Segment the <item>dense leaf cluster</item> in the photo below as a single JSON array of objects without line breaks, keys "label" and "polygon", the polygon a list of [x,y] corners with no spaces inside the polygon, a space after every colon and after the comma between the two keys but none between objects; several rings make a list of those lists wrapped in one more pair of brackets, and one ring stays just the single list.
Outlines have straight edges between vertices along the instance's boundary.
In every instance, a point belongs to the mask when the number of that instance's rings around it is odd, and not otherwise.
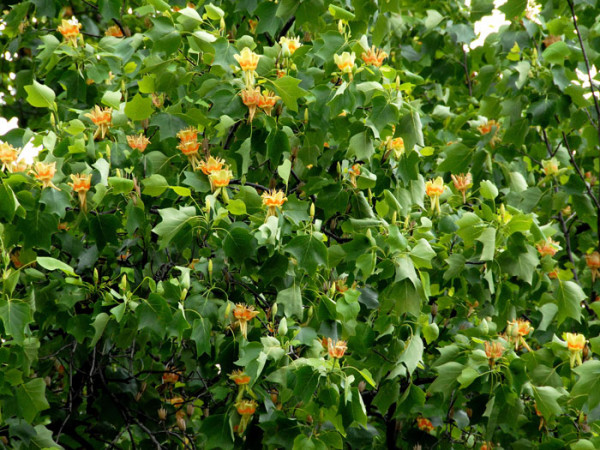
[{"label": "dense leaf cluster", "polygon": [[[596,67],[600,66],[600,10],[596,0],[509,0],[500,7],[508,22],[476,47],[474,23],[493,13],[494,1],[318,0],[223,0],[192,3],[176,0],[17,1],[3,12],[0,24],[2,116],[19,118],[19,127],[0,137],[0,231],[2,287],[0,302],[0,445],[10,448],[477,448],[600,448],[600,346],[597,293],[600,263],[598,236],[600,121]],[[30,141],[43,148],[32,164],[19,159],[19,149]]]}]

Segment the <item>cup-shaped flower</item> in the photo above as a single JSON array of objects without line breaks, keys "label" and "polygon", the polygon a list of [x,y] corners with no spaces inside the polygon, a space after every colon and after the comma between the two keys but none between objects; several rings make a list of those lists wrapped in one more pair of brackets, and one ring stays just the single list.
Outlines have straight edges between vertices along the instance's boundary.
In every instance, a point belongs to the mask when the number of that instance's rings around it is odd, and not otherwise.
[{"label": "cup-shaped flower", "polygon": [[52,182],[56,172],[56,162],[48,163],[40,162],[36,162],[33,166],[32,172],[37,179],[42,182],[42,189],[50,187],[56,190],[61,190],[55,186]]},{"label": "cup-shaped flower", "polygon": [[273,108],[277,102],[280,98],[279,96],[275,95],[275,93],[269,90],[265,90],[260,97],[258,105],[266,114],[270,116]]},{"label": "cup-shaped flower", "polygon": [[116,25],[111,25],[105,32],[105,36],[110,36],[120,38],[124,36],[124,35],[120,27]]},{"label": "cup-shaped flower", "polygon": [[500,124],[494,120],[490,120],[483,124],[477,127],[479,131],[483,136],[489,133],[493,133],[490,143],[493,148],[498,141],[499,141],[498,132],[500,128]]},{"label": "cup-shaped flower", "polygon": [[373,46],[366,52],[362,53],[361,57],[366,64],[375,66],[380,68],[384,60],[388,56],[386,52]]},{"label": "cup-shaped flower", "polygon": [[251,377],[248,375],[242,370],[235,370],[229,375],[229,379],[231,379],[236,385],[241,386],[247,385],[251,382]]},{"label": "cup-shaped flower", "polygon": [[243,103],[247,106],[249,110],[249,114],[248,121],[250,123],[252,122],[256,111],[256,108],[260,105],[262,96],[261,95],[260,88],[256,87],[257,88],[247,88],[243,90],[239,94],[242,98]]},{"label": "cup-shaped flower", "polygon": [[233,314],[240,328],[240,330],[245,339],[247,337],[247,323],[259,314],[259,312],[254,310],[254,307],[238,303],[235,307]]},{"label": "cup-shaped flower", "polygon": [[238,401],[235,405],[237,413],[241,416],[241,420],[238,426],[237,431],[240,435],[244,433],[250,421],[252,416],[255,412],[258,405],[256,401],[252,400],[243,399]]},{"label": "cup-shaped flower", "polygon": [[203,160],[199,163],[198,167],[205,175],[209,175],[222,169],[225,163],[223,159],[216,157],[211,156],[207,159]]},{"label": "cup-shaped flower", "polygon": [[593,253],[585,255],[586,263],[591,272],[592,278],[593,283],[600,273],[600,254],[598,251],[594,251]]},{"label": "cup-shaped flower", "polygon": [[553,257],[561,248],[558,242],[554,241],[549,236],[546,241],[543,241],[535,245],[538,251],[541,256],[548,256]]},{"label": "cup-shaped flower", "polygon": [[105,108],[101,108],[100,106],[96,105],[93,110],[89,113],[85,114],[97,127],[93,137],[96,140],[100,135],[103,140],[104,139],[108,131],[112,121],[112,108],[109,107]]},{"label": "cup-shaped flower", "polygon": [[77,39],[80,33],[80,30],[82,26],[77,20],[76,18],[71,18],[73,19],[67,20],[63,19],[61,25],[58,26],[57,29],[61,34],[64,38],[66,42],[74,47],[77,47]]},{"label": "cup-shaped flower", "polygon": [[454,186],[462,195],[463,199],[463,203],[466,203],[466,192],[473,186],[472,180],[472,176],[470,172],[466,173],[468,174],[451,175],[453,182]]},{"label": "cup-shaped flower", "polygon": [[91,187],[91,182],[92,174],[72,174],[71,177],[72,182],[68,183],[72,188],[78,195],[81,210],[85,212],[87,209],[87,193]]},{"label": "cup-shaped flower", "polygon": [[422,417],[418,417],[420,418],[417,418],[417,425],[419,429],[423,431],[430,432],[434,430],[434,426],[430,420]]},{"label": "cup-shaped flower", "polygon": [[229,184],[233,175],[232,174],[231,170],[227,169],[223,169],[212,172],[209,176],[209,179],[213,193],[216,189],[227,187]]},{"label": "cup-shaped flower", "polygon": [[19,151],[9,144],[3,141],[0,145],[0,162],[2,162],[2,166],[1,170],[3,171],[7,169],[12,172],[13,165],[17,162],[19,155]]},{"label": "cup-shaped flower", "polygon": [[286,38],[288,37],[281,37],[279,43],[282,48],[282,53],[283,51],[284,56],[289,56],[293,55],[298,48],[302,46],[300,42],[300,38],[298,37]]},{"label": "cup-shaped flower", "polygon": [[239,54],[234,56],[234,57],[240,66],[243,71],[255,71],[257,67],[259,61],[260,55],[256,54],[250,48],[246,47]]},{"label": "cup-shaped flower", "polygon": [[150,142],[149,138],[148,138],[141,133],[138,135],[133,135],[127,136],[127,142],[130,148],[139,150],[140,152],[144,152],[147,146]]},{"label": "cup-shaped flower", "polygon": [[341,72],[350,74],[353,72],[355,65],[355,60],[356,56],[354,52],[350,53],[348,52],[344,52],[340,55],[334,53],[334,61],[338,67]]},{"label": "cup-shaped flower", "polygon": [[334,359],[341,359],[344,355],[347,349],[347,345],[346,341],[340,340],[334,342],[331,338],[327,338],[327,347],[329,356]]},{"label": "cup-shaped flower", "polygon": [[493,366],[496,360],[502,357],[505,349],[501,342],[493,342],[491,343],[487,341],[485,343],[485,352],[487,357],[489,361],[490,366]]},{"label": "cup-shaped flower", "polygon": [[550,159],[542,161],[542,168],[545,175],[550,177],[552,176],[556,176],[559,172],[559,164],[558,160],[554,157]]},{"label": "cup-shaped flower", "polygon": [[427,181],[425,186],[426,194],[430,197],[431,201],[431,212],[437,211],[439,213],[441,212],[439,198],[443,193],[445,189],[444,181],[443,181],[442,177],[438,177],[434,180]]},{"label": "cup-shaped flower", "polygon": [[282,205],[287,201],[287,198],[282,190],[272,190],[263,193],[262,196],[263,205],[268,208],[267,217],[277,215],[277,208],[281,209]]},{"label": "cup-shaped flower", "polygon": [[584,335],[577,333],[572,333],[568,332],[563,334],[563,339],[565,339],[568,349],[570,353],[570,362],[571,368],[582,364],[582,356],[583,350],[586,345],[586,339]]}]

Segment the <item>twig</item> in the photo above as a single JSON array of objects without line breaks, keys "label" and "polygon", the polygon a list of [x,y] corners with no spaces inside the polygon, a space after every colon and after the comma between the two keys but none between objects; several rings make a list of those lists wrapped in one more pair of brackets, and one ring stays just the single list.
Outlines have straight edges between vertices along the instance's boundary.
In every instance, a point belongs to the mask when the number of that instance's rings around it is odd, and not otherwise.
[{"label": "twig", "polygon": [[230,183],[232,185],[242,185],[240,186],[247,185],[263,191],[269,191],[270,189],[266,187],[259,184],[248,182],[246,182],[242,183],[241,180],[231,180]]},{"label": "twig", "polygon": [[[575,160],[573,154],[573,152],[567,139],[566,135],[563,130],[562,134],[563,140],[567,149],[571,163],[577,172],[579,176],[583,181],[586,187],[587,192],[594,203],[596,207],[597,211],[600,211],[600,203],[597,198],[592,191],[590,185],[586,181],[585,176],[582,172]],[[598,215],[599,223],[600,221],[600,215]]]},{"label": "twig", "polygon": [[467,84],[468,85],[469,95],[472,96],[472,85],[470,76],[469,72],[468,63],[467,53],[463,46],[462,51],[463,49],[464,61],[463,66],[465,71]]},{"label": "twig", "polygon": [[284,36],[289,30],[291,28],[295,21],[295,16],[292,16],[286,23],[278,34],[277,37],[278,42],[280,38]]}]

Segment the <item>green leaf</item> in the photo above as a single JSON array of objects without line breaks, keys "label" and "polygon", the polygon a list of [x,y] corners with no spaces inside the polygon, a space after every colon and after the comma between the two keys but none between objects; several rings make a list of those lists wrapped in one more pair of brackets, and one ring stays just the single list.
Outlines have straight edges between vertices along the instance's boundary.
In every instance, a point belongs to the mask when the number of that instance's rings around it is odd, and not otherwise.
[{"label": "green leaf", "polygon": [[19,203],[14,193],[10,187],[5,184],[0,184],[0,218],[8,223],[12,222],[12,221],[19,206]]},{"label": "green leaf", "polygon": [[126,115],[132,120],[137,121],[141,121],[146,119],[151,116],[153,111],[151,98],[147,97],[142,97],[138,92],[131,101],[127,102],[124,110]]},{"label": "green leaf", "polygon": [[300,288],[298,285],[294,284],[293,286],[278,292],[276,300],[277,304],[283,306],[284,315],[287,317],[295,317],[301,321],[303,317],[302,298]]},{"label": "green leaf", "polygon": [[351,12],[332,4],[330,4],[328,8],[330,14],[336,19],[340,20],[351,21],[355,19],[355,14]]},{"label": "green leaf", "polygon": [[462,173],[466,172],[472,159],[472,150],[465,145],[459,142],[448,146],[444,151],[446,157],[442,163],[438,167],[438,171],[441,172]]},{"label": "green leaf", "polygon": [[300,267],[306,270],[309,275],[314,275],[319,265],[325,266],[327,263],[327,248],[322,241],[316,238],[312,235],[304,235],[294,237],[285,248],[285,251],[293,255],[296,259]]},{"label": "green leaf", "polygon": [[358,160],[368,161],[374,152],[373,144],[370,138],[365,131],[353,135],[350,139],[348,147],[348,157],[355,156]]},{"label": "green leaf", "polygon": [[134,181],[132,180],[120,177],[108,177],[108,183],[113,189],[113,194],[126,194],[130,192],[134,187]]},{"label": "green leaf", "polygon": [[159,236],[159,240],[163,249],[166,246],[175,238],[177,234],[193,225],[197,219],[196,216],[196,208],[192,206],[188,206],[178,208],[180,209],[170,208],[163,209],[158,211],[162,219],[162,221],[152,230]]},{"label": "green leaf", "polygon": [[170,187],[169,184],[164,176],[157,174],[152,174],[149,178],[142,180],[143,189],[142,193],[153,197],[157,197],[161,195]]},{"label": "green leaf", "polygon": [[498,196],[498,191],[497,187],[490,181],[488,180],[483,180],[480,184],[480,190],[482,197],[486,199],[493,200]]},{"label": "green leaf", "polygon": [[401,119],[397,127],[397,133],[403,138],[406,150],[412,149],[415,145],[424,146],[424,140],[421,121],[419,113],[416,111],[411,111]]},{"label": "green leaf", "polygon": [[227,205],[227,209],[231,214],[236,215],[243,215],[247,214],[245,202],[244,204],[243,200],[238,199],[234,199],[229,201]]},{"label": "green leaf", "polygon": [[557,400],[563,396],[564,394],[560,392],[555,388],[550,386],[532,386],[535,401],[537,408],[545,419],[548,420],[562,413],[562,409]]},{"label": "green leaf", "polygon": [[15,299],[0,299],[0,318],[3,322],[6,333],[13,338],[16,343],[23,344],[25,328],[31,321],[31,313],[29,304],[23,301]]},{"label": "green leaf", "polygon": [[107,313],[101,311],[95,318],[92,324],[95,331],[94,336],[90,344],[90,347],[94,347],[97,343],[101,337],[105,329],[110,317]]},{"label": "green leaf", "polygon": [[18,387],[16,393],[19,409],[25,421],[32,423],[39,412],[49,408],[50,406],[45,395],[46,384],[42,378],[36,378]]},{"label": "green leaf", "polygon": [[24,87],[24,88],[28,95],[27,100],[32,106],[36,107],[53,108],[54,102],[56,95],[52,89],[33,80],[33,84]]},{"label": "green leaf", "polygon": [[223,248],[226,255],[234,261],[241,264],[243,260],[254,256],[257,248],[257,241],[247,228],[242,223],[235,223],[226,235],[223,241]]},{"label": "green leaf", "polygon": [[61,261],[54,258],[48,257],[37,257],[36,261],[39,265],[47,270],[53,271],[54,270],[60,270],[68,275],[73,276],[77,276],[74,271],[72,267],[65,263]]},{"label": "green leaf", "polygon": [[432,268],[431,261],[436,255],[435,251],[431,247],[428,241],[422,238],[417,243],[410,252],[411,257],[417,268]]},{"label": "green leaf", "polygon": [[498,9],[505,14],[507,20],[512,20],[519,17],[525,10],[527,6],[527,0],[509,0]]},{"label": "green leaf", "polygon": [[102,97],[101,103],[114,109],[118,110],[120,106],[121,97],[122,95],[120,91],[106,91]]},{"label": "green leaf", "polygon": [[406,346],[405,350],[402,354],[397,363],[403,363],[405,364],[410,375],[412,374],[422,360],[424,348],[422,340],[419,335],[414,335],[410,340]]},{"label": "green leaf", "polygon": [[579,377],[571,391],[571,398],[576,404],[581,405],[585,402],[587,403],[590,410],[595,409],[600,403],[600,361],[596,360],[588,360],[580,366],[573,369],[573,370]]},{"label": "green leaf", "polygon": [[563,65],[565,59],[569,58],[571,51],[566,43],[562,41],[559,41],[554,43],[545,49],[542,54],[542,58],[549,63],[554,64],[558,64]]},{"label": "green leaf", "polygon": [[280,97],[289,110],[297,113],[298,109],[297,100],[305,96],[308,92],[298,86],[300,84],[301,80],[291,77],[286,75],[271,82],[275,91]]},{"label": "green leaf", "polygon": [[581,302],[586,299],[586,295],[579,285],[572,281],[565,281],[559,280],[557,289],[555,293],[555,297],[558,305],[558,311],[557,318],[560,325],[566,318],[570,317],[579,322],[581,319]]},{"label": "green leaf", "polygon": [[478,241],[483,243],[483,249],[480,258],[481,261],[490,261],[494,259],[495,252],[496,246],[496,229],[492,227],[489,227],[484,229],[480,236],[475,239]]}]

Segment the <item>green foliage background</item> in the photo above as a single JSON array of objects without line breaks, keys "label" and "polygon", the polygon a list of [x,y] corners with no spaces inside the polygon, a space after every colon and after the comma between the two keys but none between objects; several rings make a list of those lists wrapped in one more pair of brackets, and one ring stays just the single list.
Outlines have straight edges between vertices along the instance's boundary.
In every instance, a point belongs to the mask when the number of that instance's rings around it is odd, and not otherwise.
[{"label": "green foliage background", "polygon": [[[2,13],[1,52],[19,56],[0,60],[4,117],[18,116],[20,127],[0,139],[20,148],[31,139],[43,148],[38,160],[57,163],[56,189],[43,189],[31,172],[3,173],[0,188],[2,271],[0,374],[0,433],[7,448],[414,448],[480,448],[483,444],[506,448],[591,449],[600,447],[598,286],[584,256],[598,249],[599,114],[595,68],[600,66],[600,11],[596,0],[540,0],[538,15],[527,0],[509,0],[500,8],[510,22],[473,50],[474,22],[491,13],[493,1],[399,0],[306,0],[198,2],[187,9],[183,1],[35,0],[13,3]],[[234,174],[226,196],[212,193],[207,176],[191,167],[178,149],[177,132],[190,126],[199,128],[202,154],[224,158]],[[250,125],[239,93],[244,86],[235,55],[247,46],[260,55],[257,82],[282,97],[271,117],[259,112]],[[234,433],[241,420],[234,405],[239,391],[228,375],[239,368],[252,378],[247,396],[259,404],[245,433]],[[112,124],[106,139],[94,140],[95,127],[85,115],[96,105],[113,108]],[[93,174],[87,212],[82,211],[67,182],[76,173]],[[284,189],[288,199],[279,215],[267,218],[260,195],[268,188]],[[588,340],[581,365],[573,367],[562,333],[579,332]],[[78,47],[68,45],[55,29],[73,13],[83,24]],[[254,306],[259,313],[243,338],[232,314],[236,302]],[[426,182],[441,175],[446,183],[439,215],[431,211]],[[530,350],[504,333],[509,320],[528,319],[534,329],[524,338]],[[347,51],[357,54],[353,79],[340,74],[332,56]],[[365,65],[359,56],[374,44],[390,54],[381,68]],[[330,359],[320,339],[347,340],[348,350],[341,360]],[[470,172],[474,180],[465,201],[452,184],[451,175]],[[302,45],[286,62],[278,42],[281,36],[299,36]],[[152,141],[144,153],[129,148],[126,136],[142,132]],[[402,137],[407,151],[397,158],[382,146],[388,137]],[[506,350],[494,364],[485,354],[484,342],[500,342]],[[550,237],[561,246],[555,256],[541,256],[536,248]],[[105,30],[116,23],[126,37],[104,37]],[[478,131],[489,119],[499,124],[487,135]],[[430,419],[434,430],[420,430],[417,419]],[[178,372],[177,383],[163,382],[164,372]],[[557,174],[543,172],[549,160],[558,164]],[[348,171],[354,163],[361,167],[355,181]],[[152,94],[165,95],[162,106],[152,103]],[[285,66],[286,76],[277,78],[277,64]],[[184,417],[185,427],[176,426],[176,413]],[[156,413],[162,406],[168,414],[163,422]],[[168,401],[181,396],[183,406]]]}]

